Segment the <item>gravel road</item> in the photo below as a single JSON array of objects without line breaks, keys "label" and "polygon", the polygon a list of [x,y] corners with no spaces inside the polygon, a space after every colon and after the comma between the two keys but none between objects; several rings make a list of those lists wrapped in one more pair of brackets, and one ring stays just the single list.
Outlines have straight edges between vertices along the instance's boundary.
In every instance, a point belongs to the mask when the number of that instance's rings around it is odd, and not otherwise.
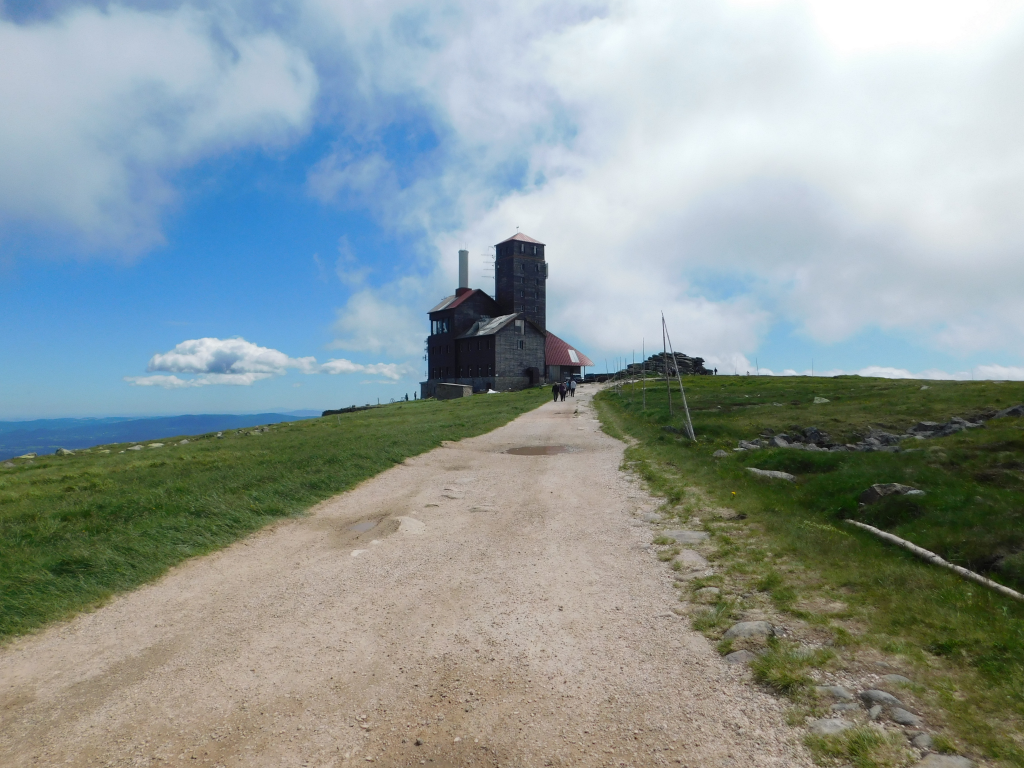
[{"label": "gravel road", "polygon": [[[0,766],[338,766],[372,761],[386,765],[481,766],[811,766],[797,731],[784,725],[783,704],[743,681],[749,672],[725,665],[707,642],[669,609],[678,604],[669,572],[645,546],[653,534],[637,517],[657,506],[620,467],[623,445],[599,431],[586,387],[564,403],[550,403],[487,435],[448,445],[406,462],[315,508],[308,517],[278,523],[216,554],[187,562],[161,579],[98,610],[0,648]],[[558,455],[509,455],[509,448],[559,444],[572,450]]]}]

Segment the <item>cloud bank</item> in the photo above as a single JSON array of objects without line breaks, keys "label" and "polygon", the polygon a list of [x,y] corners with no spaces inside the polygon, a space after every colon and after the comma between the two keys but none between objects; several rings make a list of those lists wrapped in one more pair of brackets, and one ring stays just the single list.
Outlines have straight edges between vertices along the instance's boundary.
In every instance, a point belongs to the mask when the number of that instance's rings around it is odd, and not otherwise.
[{"label": "cloud bank", "polygon": [[[293,358],[277,350],[256,345],[239,337],[227,339],[206,338],[183,341],[169,352],[153,355],[146,370],[157,375],[124,377],[125,381],[134,386],[154,386],[170,389],[190,388],[217,385],[249,386],[258,381],[286,374],[290,369],[305,374],[343,374],[358,373],[380,375],[392,380],[398,380],[407,374],[406,366],[390,363],[359,364],[345,359],[331,359],[320,365],[314,357]],[[173,374],[191,374],[195,377],[183,378]]]},{"label": "cloud bank", "polygon": [[105,10],[80,6],[48,21],[17,24],[0,18],[0,143],[0,224],[55,227],[90,247],[139,252],[161,241],[160,216],[176,199],[170,175],[200,159],[242,147],[283,145],[307,128],[319,82],[305,51],[272,32],[242,32],[224,19],[186,5],[164,12],[141,11],[113,4]]}]

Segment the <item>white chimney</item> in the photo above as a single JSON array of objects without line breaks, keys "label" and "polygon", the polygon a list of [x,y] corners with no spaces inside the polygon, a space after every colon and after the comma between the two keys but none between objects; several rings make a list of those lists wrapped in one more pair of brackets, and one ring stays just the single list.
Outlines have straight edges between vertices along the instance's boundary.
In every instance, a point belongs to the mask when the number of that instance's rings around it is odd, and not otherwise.
[{"label": "white chimney", "polygon": [[459,250],[459,288],[469,288],[469,254],[468,250]]}]

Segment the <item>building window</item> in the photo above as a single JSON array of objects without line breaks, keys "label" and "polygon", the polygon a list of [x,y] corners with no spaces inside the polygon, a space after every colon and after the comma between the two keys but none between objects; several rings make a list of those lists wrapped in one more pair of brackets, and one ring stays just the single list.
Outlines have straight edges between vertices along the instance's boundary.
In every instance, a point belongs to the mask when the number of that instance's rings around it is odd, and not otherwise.
[{"label": "building window", "polygon": [[450,328],[450,318],[442,318],[444,319],[432,320],[432,335],[440,334],[449,332]]},{"label": "building window", "polygon": [[521,334],[519,335],[525,334],[525,320],[515,320],[515,330],[516,334]]},{"label": "building window", "polygon": [[523,348],[524,350],[524,340],[519,340],[518,343],[518,348],[522,350]]},{"label": "building window", "polygon": [[521,298],[524,298],[525,296],[525,291],[521,290],[520,293]]}]

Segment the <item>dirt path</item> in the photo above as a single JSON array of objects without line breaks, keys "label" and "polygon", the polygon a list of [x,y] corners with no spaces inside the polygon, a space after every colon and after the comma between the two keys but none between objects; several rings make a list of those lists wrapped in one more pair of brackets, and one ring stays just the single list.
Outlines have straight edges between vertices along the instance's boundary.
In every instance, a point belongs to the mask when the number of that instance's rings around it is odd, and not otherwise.
[{"label": "dirt path", "polygon": [[[492,433],[434,450],[319,506],[311,517],[281,523],[214,555],[188,562],[158,581],[96,611],[0,650],[0,766],[112,765],[334,766],[372,760],[386,765],[481,766],[809,766],[795,731],[784,726],[781,703],[741,682],[746,672],[729,666],[670,609],[677,601],[667,570],[646,548],[652,533],[635,515],[656,505],[619,471],[623,445],[599,432],[586,389],[564,404],[549,404]],[[504,454],[512,446],[566,444],[575,451],[549,457]]]}]

